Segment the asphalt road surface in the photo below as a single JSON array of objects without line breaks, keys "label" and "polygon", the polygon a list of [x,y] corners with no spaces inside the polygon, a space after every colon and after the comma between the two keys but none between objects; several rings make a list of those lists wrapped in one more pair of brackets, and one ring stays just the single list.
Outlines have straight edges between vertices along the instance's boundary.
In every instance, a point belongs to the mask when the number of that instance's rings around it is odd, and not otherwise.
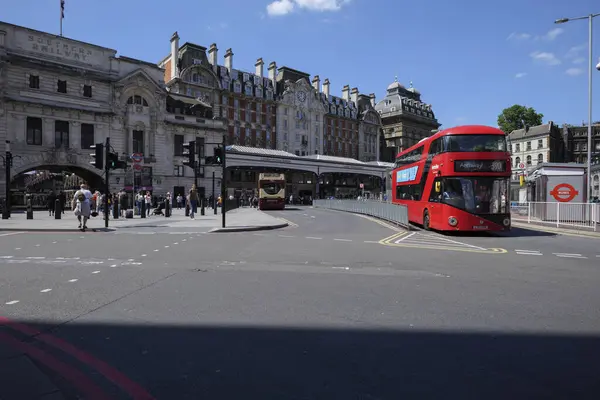
[{"label": "asphalt road surface", "polygon": [[[290,222],[289,228],[274,231],[217,234],[136,228],[109,233],[61,234],[54,233],[0,234],[0,330],[82,371],[107,394],[105,398],[210,399],[273,399],[526,398],[596,399],[600,397],[600,240],[515,229],[510,235],[449,236],[419,231],[404,232],[358,215],[300,207],[269,213]],[[73,376],[59,371],[48,371],[65,390],[87,391],[72,387]]]}]

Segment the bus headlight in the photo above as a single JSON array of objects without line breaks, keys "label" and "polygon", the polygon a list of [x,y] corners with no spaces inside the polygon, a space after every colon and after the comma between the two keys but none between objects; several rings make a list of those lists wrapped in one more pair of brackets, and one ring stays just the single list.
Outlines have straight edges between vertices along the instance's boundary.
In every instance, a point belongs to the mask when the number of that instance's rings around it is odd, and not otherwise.
[{"label": "bus headlight", "polygon": [[448,223],[449,225],[454,227],[458,224],[458,220],[454,217],[449,217],[448,219]]},{"label": "bus headlight", "polygon": [[511,221],[510,218],[505,218],[503,221],[503,225],[506,227],[510,226]]}]

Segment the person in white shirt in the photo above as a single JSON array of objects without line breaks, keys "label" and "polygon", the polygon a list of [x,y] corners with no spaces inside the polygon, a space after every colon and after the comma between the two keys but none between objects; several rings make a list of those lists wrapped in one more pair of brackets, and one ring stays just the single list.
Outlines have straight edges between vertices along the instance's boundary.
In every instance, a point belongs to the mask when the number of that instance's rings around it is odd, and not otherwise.
[{"label": "person in white shirt", "polygon": [[87,228],[87,222],[90,216],[91,212],[91,203],[92,193],[88,189],[87,184],[82,184],[77,192],[76,192],[72,201],[72,207],[75,215],[76,215],[79,222],[79,228],[84,232]]}]

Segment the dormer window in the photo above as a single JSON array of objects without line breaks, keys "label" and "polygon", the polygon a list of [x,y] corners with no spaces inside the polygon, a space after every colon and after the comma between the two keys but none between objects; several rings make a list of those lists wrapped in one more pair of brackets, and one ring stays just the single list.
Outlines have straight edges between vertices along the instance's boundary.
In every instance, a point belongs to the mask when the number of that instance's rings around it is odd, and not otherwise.
[{"label": "dormer window", "polygon": [[258,97],[262,98],[263,96],[263,90],[260,88],[256,88],[256,97]]},{"label": "dormer window", "polygon": [[249,74],[247,73],[243,73],[243,81],[246,82],[249,80]]},{"label": "dormer window", "polygon": [[233,87],[234,85],[234,92],[237,93],[241,93],[241,85],[239,81],[235,81]]},{"label": "dormer window", "polygon": [[252,86],[249,84],[245,86],[245,94],[249,96],[253,95],[252,94]]},{"label": "dormer window", "polygon": [[271,90],[267,90],[266,92],[266,96],[267,100],[273,100],[273,92]]}]

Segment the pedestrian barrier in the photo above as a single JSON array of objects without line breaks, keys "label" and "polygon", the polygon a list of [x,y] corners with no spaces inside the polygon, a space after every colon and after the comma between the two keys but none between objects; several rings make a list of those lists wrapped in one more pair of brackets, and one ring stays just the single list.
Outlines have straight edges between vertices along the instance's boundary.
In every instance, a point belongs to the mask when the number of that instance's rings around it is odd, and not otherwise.
[{"label": "pedestrian barrier", "polygon": [[528,202],[524,203],[511,203],[511,219],[516,222],[521,222],[553,225],[558,228],[565,227],[598,231],[600,227],[600,203],[583,203],[549,202]]},{"label": "pedestrian barrier", "polygon": [[317,208],[323,208],[335,210],[344,211],[371,216],[377,218],[394,223],[407,228],[409,227],[408,214],[408,210],[406,206],[392,203],[374,200],[357,200],[317,199],[313,201],[313,206]]}]

